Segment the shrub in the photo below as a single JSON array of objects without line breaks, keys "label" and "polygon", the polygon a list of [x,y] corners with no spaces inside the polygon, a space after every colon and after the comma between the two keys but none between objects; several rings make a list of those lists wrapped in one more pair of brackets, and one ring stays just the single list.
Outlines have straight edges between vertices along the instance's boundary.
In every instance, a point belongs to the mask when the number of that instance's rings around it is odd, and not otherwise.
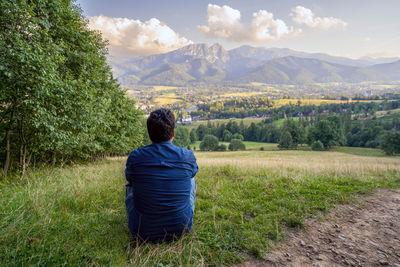
[{"label": "shrub", "polygon": [[313,151],[322,151],[324,150],[324,146],[321,141],[318,140],[313,142],[311,147]]},{"label": "shrub", "polygon": [[225,144],[221,144],[217,146],[216,151],[226,151],[227,148]]},{"label": "shrub", "polygon": [[243,141],[244,139],[243,135],[238,133],[235,133],[232,137],[231,139],[238,139]]},{"label": "shrub", "polygon": [[239,139],[232,139],[229,145],[229,150],[234,151],[241,150],[245,150],[246,148],[245,149],[245,144]]},{"label": "shrub", "polygon": [[217,137],[212,135],[205,135],[202,142],[200,144],[200,150],[205,151],[215,151],[218,146],[219,142]]}]

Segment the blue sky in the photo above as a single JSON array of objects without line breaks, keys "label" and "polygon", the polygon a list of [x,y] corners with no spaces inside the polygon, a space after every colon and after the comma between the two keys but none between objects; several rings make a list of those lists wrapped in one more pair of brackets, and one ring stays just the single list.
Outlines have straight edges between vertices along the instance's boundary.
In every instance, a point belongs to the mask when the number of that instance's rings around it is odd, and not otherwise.
[{"label": "blue sky", "polygon": [[265,47],[284,47],[309,52],[320,52],[357,58],[363,56],[400,56],[400,0],[367,1],[353,0],[339,0],[335,1],[321,0],[288,0],[284,1],[258,0],[209,1],[199,0],[192,1],[174,0],[163,1],[159,0],[136,1],[132,0],[78,0],[77,3],[82,7],[84,14],[90,21],[90,27],[103,32],[103,36],[110,41],[111,54],[129,56],[166,52],[191,43],[219,43],[228,49],[246,44]]}]

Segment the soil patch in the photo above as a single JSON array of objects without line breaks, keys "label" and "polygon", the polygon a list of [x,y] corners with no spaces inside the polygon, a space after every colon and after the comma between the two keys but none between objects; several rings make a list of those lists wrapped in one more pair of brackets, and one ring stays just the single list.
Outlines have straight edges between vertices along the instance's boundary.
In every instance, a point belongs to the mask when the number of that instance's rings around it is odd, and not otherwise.
[{"label": "soil patch", "polygon": [[319,219],[311,219],[307,221],[304,229],[298,231],[288,229],[285,233],[286,241],[281,242],[270,252],[266,256],[266,261],[252,260],[237,266],[325,266],[389,266],[400,267],[400,190],[379,190],[376,194],[366,196],[355,204],[340,206],[327,215]]}]

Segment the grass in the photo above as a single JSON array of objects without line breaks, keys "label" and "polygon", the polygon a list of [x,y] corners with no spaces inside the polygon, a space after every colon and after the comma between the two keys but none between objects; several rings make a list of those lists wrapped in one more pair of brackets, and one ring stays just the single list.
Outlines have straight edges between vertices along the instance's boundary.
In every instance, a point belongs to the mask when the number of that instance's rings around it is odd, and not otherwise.
[{"label": "grass", "polygon": [[[283,126],[284,122],[288,119],[283,118],[283,119],[276,120],[271,123],[278,126]],[[294,118],[289,118],[295,121],[297,121],[300,119],[297,117],[292,117]]]},{"label": "grass", "polygon": [[[275,143],[269,143],[257,142],[247,141],[243,141],[246,147],[246,150],[260,150],[261,147],[263,147],[265,151],[274,151],[278,150],[277,144]],[[196,150],[199,150],[201,141],[196,141],[195,143],[191,144],[191,147],[196,147]],[[219,142],[219,144],[225,144],[227,147],[228,150],[229,142]]]},{"label": "grass", "polygon": [[168,105],[176,103],[182,101],[183,99],[178,97],[175,93],[167,93],[155,98],[154,101],[156,104],[161,105]]},{"label": "grass", "polygon": [[386,155],[383,150],[379,149],[370,148],[352,147],[345,147],[337,146],[339,147],[334,147],[330,149],[330,151],[339,152],[355,155],[363,156],[382,157],[386,156]]},{"label": "grass", "polygon": [[[219,119],[209,120],[209,122],[215,125],[219,123],[220,124],[224,123],[226,124],[230,121],[234,121],[240,124],[242,120],[245,126],[249,126],[252,123],[258,123],[264,120],[266,118],[246,118],[244,119]],[[208,121],[208,120],[203,120],[201,121],[196,121],[189,125],[188,127],[191,128],[196,128],[200,125],[207,125]]]},{"label": "grass", "polygon": [[194,265],[198,266],[232,264],[243,261],[251,255],[262,258],[272,243],[284,238],[284,227],[301,227],[305,219],[325,212],[337,204],[352,201],[356,195],[371,192],[378,187],[400,187],[400,158],[363,156],[340,152],[284,151],[242,151],[238,152],[208,152],[196,153],[200,169],[196,177],[198,185],[194,226],[191,233],[170,244],[140,244],[130,238],[124,206],[124,158],[112,159],[86,165],[31,170],[23,179],[15,177],[0,184],[0,266],[51,265],[177,266]]},{"label": "grass", "polygon": [[387,115],[395,114],[400,113],[400,108],[396,109],[382,111],[378,111],[374,114],[378,117],[384,116]]}]

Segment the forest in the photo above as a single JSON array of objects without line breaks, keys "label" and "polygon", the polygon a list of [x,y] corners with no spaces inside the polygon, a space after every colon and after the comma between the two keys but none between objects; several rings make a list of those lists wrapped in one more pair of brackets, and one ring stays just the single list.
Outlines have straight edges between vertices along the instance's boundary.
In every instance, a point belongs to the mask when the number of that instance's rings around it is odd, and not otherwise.
[{"label": "forest", "polygon": [[[288,105],[269,110],[271,116],[258,123],[252,123],[248,126],[244,126],[243,119],[239,124],[235,121],[214,124],[210,121],[205,125],[200,125],[190,131],[186,126],[177,127],[175,143],[182,146],[188,146],[198,140],[203,142],[200,150],[227,150],[218,145],[218,141],[230,142],[247,141],[278,143],[279,149],[296,149],[300,145],[308,144],[314,150],[326,150],[333,146],[345,146],[358,147],[381,148],[389,155],[400,153],[400,114],[390,111],[397,111],[400,105],[400,101],[369,102],[360,102],[341,104],[332,104],[317,106]],[[382,115],[377,113],[383,111]],[[288,118],[282,120],[282,117]],[[238,150],[239,148],[230,150]]]}]

